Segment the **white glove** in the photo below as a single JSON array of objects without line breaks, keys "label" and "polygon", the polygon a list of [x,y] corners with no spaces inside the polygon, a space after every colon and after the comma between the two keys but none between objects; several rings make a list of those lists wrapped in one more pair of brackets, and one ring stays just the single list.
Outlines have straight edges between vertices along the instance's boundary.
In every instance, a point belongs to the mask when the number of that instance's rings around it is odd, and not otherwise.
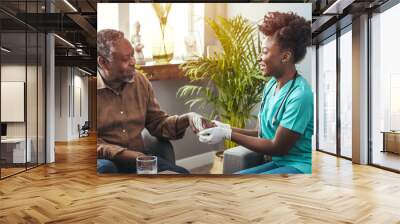
[{"label": "white glove", "polygon": [[212,144],[216,144],[221,142],[225,139],[226,139],[230,140],[231,138],[232,129],[230,128],[228,129],[220,127],[214,127],[212,128],[206,129],[198,133],[199,139],[200,142],[205,143]]},{"label": "white glove", "polygon": [[212,120],[212,122],[214,122],[217,126],[218,127],[224,128],[227,129],[231,129],[231,128],[230,124],[223,123],[219,121],[215,120]]}]

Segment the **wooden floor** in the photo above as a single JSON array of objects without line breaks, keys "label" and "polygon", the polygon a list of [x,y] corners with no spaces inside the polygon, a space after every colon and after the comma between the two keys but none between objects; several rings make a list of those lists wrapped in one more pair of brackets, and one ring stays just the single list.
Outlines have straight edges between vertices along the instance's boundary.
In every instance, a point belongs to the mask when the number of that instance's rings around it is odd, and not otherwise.
[{"label": "wooden floor", "polygon": [[3,178],[19,173],[24,171],[28,169],[31,169],[37,167],[37,164],[35,163],[28,163],[26,168],[25,165],[26,164],[20,164],[16,167],[12,167],[0,168],[1,176],[1,178]]},{"label": "wooden floor", "polygon": [[271,175],[255,176],[230,176],[226,177],[204,176],[178,177],[174,176],[154,177],[137,177],[132,175],[118,176],[98,176],[95,167],[95,159],[96,151],[94,138],[86,138],[81,141],[68,144],[58,144],[56,152],[57,163],[40,167],[0,181],[0,223],[173,223],[344,223],[400,223],[400,175],[368,166],[352,165],[350,161],[340,159],[321,153],[314,153],[313,175],[275,176]]},{"label": "wooden floor", "polygon": [[21,172],[26,170],[26,168],[25,167],[21,168],[22,167],[19,167],[15,168],[0,168],[1,170],[1,176],[2,178],[5,177]]}]

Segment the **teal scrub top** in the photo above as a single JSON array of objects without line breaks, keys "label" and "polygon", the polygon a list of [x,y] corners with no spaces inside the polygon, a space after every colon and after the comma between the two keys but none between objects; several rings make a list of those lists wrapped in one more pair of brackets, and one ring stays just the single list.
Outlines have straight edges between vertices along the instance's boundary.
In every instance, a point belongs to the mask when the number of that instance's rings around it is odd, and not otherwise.
[{"label": "teal scrub top", "polygon": [[[300,134],[301,136],[285,156],[272,156],[272,160],[279,166],[292,166],[304,173],[311,173],[312,169],[312,139],[314,124],[313,103],[313,94],[311,88],[306,80],[300,75],[298,75],[293,86],[290,91],[290,94],[284,99],[289,90],[293,80],[287,82],[276,94],[277,82],[273,77],[266,85],[264,89],[263,96],[264,103],[259,113],[260,131],[260,137],[271,140],[274,139],[278,126],[284,127]],[[284,101],[280,109],[278,110],[282,101]]]}]

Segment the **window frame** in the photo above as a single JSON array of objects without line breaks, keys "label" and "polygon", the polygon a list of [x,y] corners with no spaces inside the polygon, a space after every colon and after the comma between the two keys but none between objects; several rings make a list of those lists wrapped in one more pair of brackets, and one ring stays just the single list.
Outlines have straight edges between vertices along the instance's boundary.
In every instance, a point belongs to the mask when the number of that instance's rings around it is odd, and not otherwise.
[{"label": "window frame", "polygon": [[[341,75],[340,56],[340,37],[348,32],[352,32],[352,24],[351,22],[340,29],[336,29],[336,32],[318,41],[316,45],[316,55],[315,59],[316,65],[316,78],[315,76],[316,84],[316,121],[317,119],[316,126],[316,151],[322,152],[331,155],[348,160],[352,161],[352,158],[342,155],[341,150],[341,120],[340,115],[341,109],[340,107],[341,101],[340,97],[341,93],[340,84],[341,78],[340,80]],[[329,43],[331,41],[336,41],[336,62],[335,60],[336,66],[336,152],[334,153],[328,151],[320,148],[319,135],[320,128],[319,125],[319,112],[320,108],[319,101],[320,93],[319,88],[320,80],[319,67],[319,63],[320,45]]]},{"label": "window frame", "polygon": [[367,63],[368,69],[367,67],[368,93],[368,98],[367,103],[368,111],[367,109],[368,128],[367,132],[369,133],[367,137],[368,141],[368,165],[385,170],[397,173],[400,173],[400,170],[392,168],[386,166],[373,163],[373,147],[372,118],[372,74],[372,24],[373,14],[381,14],[395,6],[400,4],[398,0],[388,0],[388,1],[376,8],[367,12],[368,16],[367,24],[368,22],[367,39],[368,43],[367,44],[368,48],[367,59]]}]

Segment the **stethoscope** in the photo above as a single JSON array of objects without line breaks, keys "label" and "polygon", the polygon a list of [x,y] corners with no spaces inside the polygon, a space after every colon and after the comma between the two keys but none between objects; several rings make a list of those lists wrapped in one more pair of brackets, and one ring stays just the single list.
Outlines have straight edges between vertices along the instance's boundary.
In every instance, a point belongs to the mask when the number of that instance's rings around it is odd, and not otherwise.
[{"label": "stethoscope", "polygon": [[[295,76],[288,90],[280,104],[272,119],[272,124],[275,125],[276,123],[277,117],[279,113],[287,98],[288,98],[292,91],[297,78],[299,76],[297,72],[296,72]],[[261,136],[261,130],[262,128],[261,121],[260,117],[265,105],[265,100],[266,96],[268,96],[272,88],[278,84],[276,83],[275,85],[271,85],[271,86],[264,95],[261,102],[260,113],[258,114],[259,126],[259,130],[258,134],[260,138]]]}]

